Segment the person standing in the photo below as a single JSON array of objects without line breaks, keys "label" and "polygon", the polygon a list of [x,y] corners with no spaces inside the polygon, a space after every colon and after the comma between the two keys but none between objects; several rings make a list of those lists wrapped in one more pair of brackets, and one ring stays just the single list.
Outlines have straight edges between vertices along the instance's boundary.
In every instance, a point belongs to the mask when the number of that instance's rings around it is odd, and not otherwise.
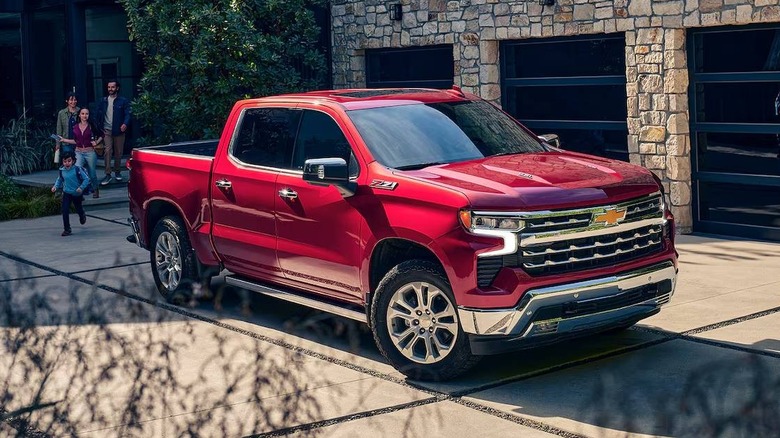
[{"label": "person standing", "polygon": [[[105,152],[104,156],[105,166],[105,176],[100,184],[104,186],[108,184],[114,179],[120,183],[123,179],[121,173],[121,159],[124,147],[126,133],[130,123],[131,111],[129,100],[119,95],[120,85],[118,81],[112,79],[107,84],[107,96],[103,97],[98,106],[98,116],[95,121],[103,126],[105,145]],[[113,178],[111,163],[113,157]]]},{"label": "person standing", "polygon": [[[56,134],[61,137],[68,139],[73,139],[73,128],[78,122],[78,115],[80,108],[77,106],[78,102],[75,92],[69,92],[65,98],[66,107],[58,112],[56,127]],[[55,149],[63,152],[73,151],[71,146],[58,141],[55,146]]]},{"label": "person standing", "polygon": [[83,193],[90,183],[89,177],[82,168],[74,164],[74,156],[72,152],[66,152],[62,154],[62,160],[63,164],[60,168],[58,177],[51,189],[52,193],[61,188],[63,191],[61,210],[64,230],[60,236],[68,236],[72,234],[70,223],[70,205],[73,204],[79,217],[80,224],[85,224],[86,220],[86,215],[83,206]]},{"label": "person standing", "polygon": [[90,114],[88,108],[82,108],[79,112],[79,123],[73,127],[72,139],[67,139],[60,137],[61,142],[75,145],[76,166],[83,167],[85,163],[88,169],[90,181],[94,190],[93,194],[93,198],[99,198],[99,193],[96,172],[97,155],[94,148],[103,141],[102,131],[92,123],[89,118]]}]

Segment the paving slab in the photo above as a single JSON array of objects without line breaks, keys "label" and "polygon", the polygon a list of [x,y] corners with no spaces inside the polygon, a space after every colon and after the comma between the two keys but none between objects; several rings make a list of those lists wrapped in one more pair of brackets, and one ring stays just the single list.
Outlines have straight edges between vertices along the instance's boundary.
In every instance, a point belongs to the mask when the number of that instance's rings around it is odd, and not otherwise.
[{"label": "paving slab", "polygon": [[[449,401],[445,401],[391,412],[378,416],[362,418],[329,426],[317,430],[317,437],[359,437],[396,438],[400,436],[421,437],[468,437],[491,438],[523,437],[534,438],[548,438],[556,436],[534,428],[525,426],[493,415],[487,415],[465,406]],[[300,432],[289,435],[296,437],[311,436],[311,432]]]},{"label": "paving slab", "polygon": [[674,332],[682,332],[738,318],[759,312],[780,307],[780,285],[771,284],[737,291],[702,300],[690,302],[676,306],[664,307],[660,313],[648,319],[641,322],[641,324]]},{"label": "paving slab", "polygon": [[780,312],[778,312],[723,327],[695,335],[695,337],[716,341],[726,342],[735,345],[763,351],[771,353],[780,354]]},{"label": "paving slab", "polygon": [[548,346],[493,356],[487,356],[471,371],[462,378],[444,382],[414,382],[416,385],[445,393],[455,393],[472,390],[485,385],[492,385],[502,381],[510,381],[527,376],[533,376],[549,370],[563,368],[570,364],[589,360],[657,341],[664,338],[656,334],[632,330],[627,330],[616,333],[607,333],[569,341]]},{"label": "paving slab", "polygon": [[[266,398],[262,400],[217,407],[211,410],[179,415],[172,415],[138,424],[132,429],[126,426],[114,428],[84,431],[78,436],[119,437],[180,436],[194,424],[198,425],[197,436],[242,436],[272,432],[278,430],[336,418],[348,417],[368,411],[383,409],[392,409],[394,406],[428,398],[425,394],[384,381],[372,378],[368,378],[331,386],[312,389],[304,394],[306,401],[301,405],[292,407],[290,395],[283,395]],[[401,436],[398,430],[393,431],[388,424],[366,436],[378,436],[379,431],[392,431],[393,436]],[[310,432],[306,435],[320,435],[319,432]],[[473,415],[477,417],[478,413],[474,410]]]},{"label": "paving slab", "polygon": [[[113,428],[117,436],[159,436],[158,423],[176,437],[193,428],[202,436],[213,436],[221,425],[229,425],[228,434],[261,432],[379,409],[429,398],[429,394],[410,387],[383,380],[246,336],[232,336],[219,329],[200,322],[183,321],[162,325],[150,324],[122,334],[113,332],[110,340],[93,337],[82,343],[71,342],[56,349],[56,362],[52,360],[45,369],[46,380],[42,379],[44,370],[13,375],[9,382],[13,393],[20,397],[6,404],[11,410],[30,403],[32,394],[40,394],[42,400],[57,400],[57,408],[34,413],[29,420],[40,430],[56,435],[94,431],[104,436],[113,435],[106,430]],[[138,431],[121,426],[130,424],[141,425]],[[26,358],[22,357],[16,367],[24,367]],[[48,382],[40,392],[40,382]]]},{"label": "paving slab", "polygon": [[85,225],[78,224],[78,218],[76,214],[71,215],[72,236],[61,237],[62,225],[61,216],[50,216],[33,220],[24,219],[4,222],[0,239],[0,247],[2,251],[29,261],[66,272],[75,272],[90,269],[106,268],[123,264],[148,261],[148,252],[127,242],[125,238],[129,233],[129,226],[93,217],[92,212],[87,211],[88,219]]},{"label": "paving slab", "polygon": [[[55,275],[54,273],[31,266],[28,264],[23,263],[3,257],[0,257],[0,282],[5,281],[29,278]],[[0,251],[4,251],[2,248]]]},{"label": "paving slab", "polygon": [[766,402],[771,410],[780,405],[779,393],[767,394],[762,385],[780,385],[780,360],[752,355],[732,350],[681,340],[675,340],[623,355],[472,394],[468,399],[508,413],[548,424],[573,433],[589,436],[621,437],[628,436],[700,436],[725,419],[738,418],[734,436],[744,436],[749,427],[771,419],[754,417],[749,408],[758,402]]},{"label": "paving slab", "polygon": [[780,307],[780,245],[757,241],[695,236],[677,236],[677,248],[680,254],[678,283],[675,294],[669,304],[665,305],[659,314],[644,320],[639,324],[675,332],[682,332],[772,308]]}]

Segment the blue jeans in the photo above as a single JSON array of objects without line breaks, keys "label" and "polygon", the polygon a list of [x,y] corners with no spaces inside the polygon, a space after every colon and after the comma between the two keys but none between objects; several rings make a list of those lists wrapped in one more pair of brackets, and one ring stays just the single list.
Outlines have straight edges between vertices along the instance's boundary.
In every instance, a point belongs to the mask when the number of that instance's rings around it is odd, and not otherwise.
[{"label": "blue jeans", "polygon": [[[97,159],[97,155],[94,151],[86,152],[81,152],[76,149],[76,165],[84,168],[88,170],[88,174],[90,179],[90,183],[95,191],[97,191],[99,187],[99,182],[97,181],[96,170]],[[85,166],[84,164],[88,164]]]}]

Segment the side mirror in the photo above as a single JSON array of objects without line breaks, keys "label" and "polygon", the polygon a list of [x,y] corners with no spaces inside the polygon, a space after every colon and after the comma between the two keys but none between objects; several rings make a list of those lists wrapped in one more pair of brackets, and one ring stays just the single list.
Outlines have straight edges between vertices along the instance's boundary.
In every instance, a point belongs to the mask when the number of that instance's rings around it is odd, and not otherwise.
[{"label": "side mirror", "polygon": [[319,158],[317,159],[309,159],[304,162],[303,171],[303,180],[315,185],[325,186],[334,185],[345,198],[354,195],[357,187],[357,184],[349,179],[349,168],[347,162],[342,158]]},{"label": "side mirror", "polygon": [[542,141],[549,144],[550,145],[557,148],[561,148],[561,145],[559,137],[557,134],[542,134],[544,135],[539,135],[538,138]]}]

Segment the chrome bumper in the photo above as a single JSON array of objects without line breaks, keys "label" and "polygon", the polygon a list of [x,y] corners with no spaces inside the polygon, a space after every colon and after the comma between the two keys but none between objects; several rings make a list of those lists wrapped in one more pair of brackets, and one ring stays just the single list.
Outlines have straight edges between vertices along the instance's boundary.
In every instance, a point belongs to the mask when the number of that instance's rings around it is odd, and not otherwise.
[{"label": "chrome bumper", "polygon": [[[458,311],[463,330],[469,334],[484,336],[511,336],[515,339],[575,332],[601,327],[608,328],[611,323],[616,324],[633,319],[637,320],[650,315],[658,308],[669,301],[674,292],[676,281],[676,268],[668,262],[609,277],[530,290],[525,295],[517,307],[500,309],[482,309],[459,307]],[[560,314],[553,317],[535,317],[542,309],[550,315],[555,313],[548,310],[560,310]],[[634,295],[629,304],[621,305],[621,301],[627,301],[629,293]],[[594,309],[591,313],[586,309]]]},{"label": "chrome bumper", "polygon": [[140,231],[139,227],[138,222],[135,218],[131,217],[127,219],[128,222],[131,227],[132,231],[135,241],[134,243],[138,246],[142,248],[143,248],[140,237]]}]

